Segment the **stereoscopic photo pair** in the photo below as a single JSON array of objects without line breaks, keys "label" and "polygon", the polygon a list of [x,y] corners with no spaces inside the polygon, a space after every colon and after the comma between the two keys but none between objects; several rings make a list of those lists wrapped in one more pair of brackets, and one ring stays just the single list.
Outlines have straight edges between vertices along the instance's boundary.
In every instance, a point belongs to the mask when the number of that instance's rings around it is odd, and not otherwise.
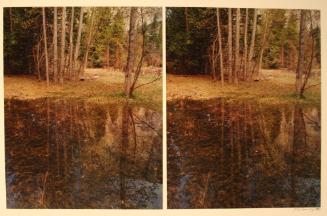
[{"label": "stereoscopic photo pair", "polygon": [[[321,101],[320,10],[238,8],[165,7],[155,7],[5,7],[3,11],[5,146],[6,192],[7,208],[90,209],[104,208],[163,209],[163,183],[167,181],[167,207],[175,209],[206,208],[320,207],[321,183]],[[167,178],[163,178],[163,167],[167,168]],[[163,101],[163,88],[167,92]],[[165,148],[167,157],[163,157]]]}]

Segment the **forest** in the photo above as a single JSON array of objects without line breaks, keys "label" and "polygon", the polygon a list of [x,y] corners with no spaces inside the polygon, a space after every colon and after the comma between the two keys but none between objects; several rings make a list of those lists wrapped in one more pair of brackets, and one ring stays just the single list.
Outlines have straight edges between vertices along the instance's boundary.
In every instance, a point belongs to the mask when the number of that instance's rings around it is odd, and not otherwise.
[{"label": "forest", "polygon": [[173,74],[186,74],[190,75],[201,74],[209,75],[214,80],[220,81],[222,85],[226,83],[238,84],[240,82],[256,81],[269,79],[262,71],[275,69],[296,73],[296,95],[304,97],[304,92],[308,87],[308,81],[311,75],[320,75],[320,12],[307,10],[260,9],[236,8],[168,8],[166,16],[167,22],[167,72]]},{"label": "forest", "polygon": [[[161,79],[161,68],[162,47],[161,42],[162,34],[161,25],[162,21],[160,8],[119,8],[101,7],[97,8],[81,7],[49,7],[45,8],[4,8],[4,75],[33,75],[29,78],[45,81],[47,86],[54,84],[61,84],[95,79],[100,75],[89,70],[90,69],[104,69],[101,74],[107,74],[103,71],[116,71],[124,73],[123,88],[122,92],[130,98],[134,90],[139,87],[139,76],[147,72],[151,77],[145,80],[150,84]],[[141,85],[146,85],[144,79]]]},{"label": "forest", "polygon": [[52,209],[142,209],[146,208],[155,209],[162,208],[162,52],[162,8],[145,7],[18,7],[4,9],[4,93],[6,180],[6,208],[35,209],[45,208]]},{"label": "forest", "polygon": [[321,207],[321,95],[320,10],[287,9],[175,7],[166,9],[167,129],[167,180],[168,208],[178,209],[233,208]]}]

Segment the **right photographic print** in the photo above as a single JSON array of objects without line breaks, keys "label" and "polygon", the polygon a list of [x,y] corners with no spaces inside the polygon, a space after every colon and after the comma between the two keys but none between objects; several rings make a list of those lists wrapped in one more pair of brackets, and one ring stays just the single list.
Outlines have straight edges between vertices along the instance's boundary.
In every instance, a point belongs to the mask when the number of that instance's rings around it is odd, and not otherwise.
[{"label": "right photographic print", "polygon": [[321,186],[321,93],[320,10],[288,9],[228,8],[167,7],[166,12],[167,128],[167,168],[168,208],[178,209],[195,208],[252,208],[287,207],[320,207]]}]

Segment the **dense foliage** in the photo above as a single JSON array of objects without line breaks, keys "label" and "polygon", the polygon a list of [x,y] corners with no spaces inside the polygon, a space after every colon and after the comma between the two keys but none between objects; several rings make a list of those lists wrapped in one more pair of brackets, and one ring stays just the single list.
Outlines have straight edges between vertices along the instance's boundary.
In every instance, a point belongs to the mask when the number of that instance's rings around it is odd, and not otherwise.
[{"label": "dense foliage", "polygon": [[[247,30],[247,46],[249,47],[251,42],[252,30],[255,10],[257,18],[253,58],[254,70],[258,70],[260,55],[262,50],[262,59],[261,68],[275,69],[278,68],[287,68],[295,71],[297,60],[299,33],[299,24],[300,10],[271,9],[240,9],[240,10],[240,21],[237,20],[237,9],[232,9],[232,31],[233,61],[235,58],[235,41],[237,24],[240,28],[239,43],[239,53],[240,59],[244,54],[245,30]],[[210,66],[211,51],[214,41],[217,40],[217,17],[216,8],[167,8],[166,18],[167,22],[167,73],[194,74],[213,74],[212,70]],[[309,34],[314,34],[315,40],[315,66],[319,67],[320,63],[320,16],[319,11],[310,11],[311,15],[307,17],[307,27]],[[223,59],[224,65],[228,65],[228,60],[227,56],[228,50],[228,7],[219,9]],[[310,22],[313,22],[313,29],[310,31]],[[247,29],[245,29],[246,17],[248,21]],[[239,63],[244,66],[244,59]],[[267,23],[267,30],[265,34],[265,27]],[[245,14],[248,10],[248,15]]]}]

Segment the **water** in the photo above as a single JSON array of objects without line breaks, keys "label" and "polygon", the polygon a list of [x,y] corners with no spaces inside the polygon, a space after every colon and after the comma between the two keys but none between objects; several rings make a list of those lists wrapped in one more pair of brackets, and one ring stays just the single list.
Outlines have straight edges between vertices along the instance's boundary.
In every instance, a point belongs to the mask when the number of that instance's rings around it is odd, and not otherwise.
[{"label": "water", "polygon": [[246,102],[230,102],[219,99],[203,101],[181,100],[167,103],[168,155],[168,208],[242,208],[271,207],[320,207],[320,109],[316,107],[302,107],[298,105],[272,106]]},{"label": "water", "polygon": [[6,174],[7,208],[162,208],[162,118],[161,113],[141,107],[122,105],[99,105],[76,100],[39,99],[29,101],[5,100],[5,140]]}]

